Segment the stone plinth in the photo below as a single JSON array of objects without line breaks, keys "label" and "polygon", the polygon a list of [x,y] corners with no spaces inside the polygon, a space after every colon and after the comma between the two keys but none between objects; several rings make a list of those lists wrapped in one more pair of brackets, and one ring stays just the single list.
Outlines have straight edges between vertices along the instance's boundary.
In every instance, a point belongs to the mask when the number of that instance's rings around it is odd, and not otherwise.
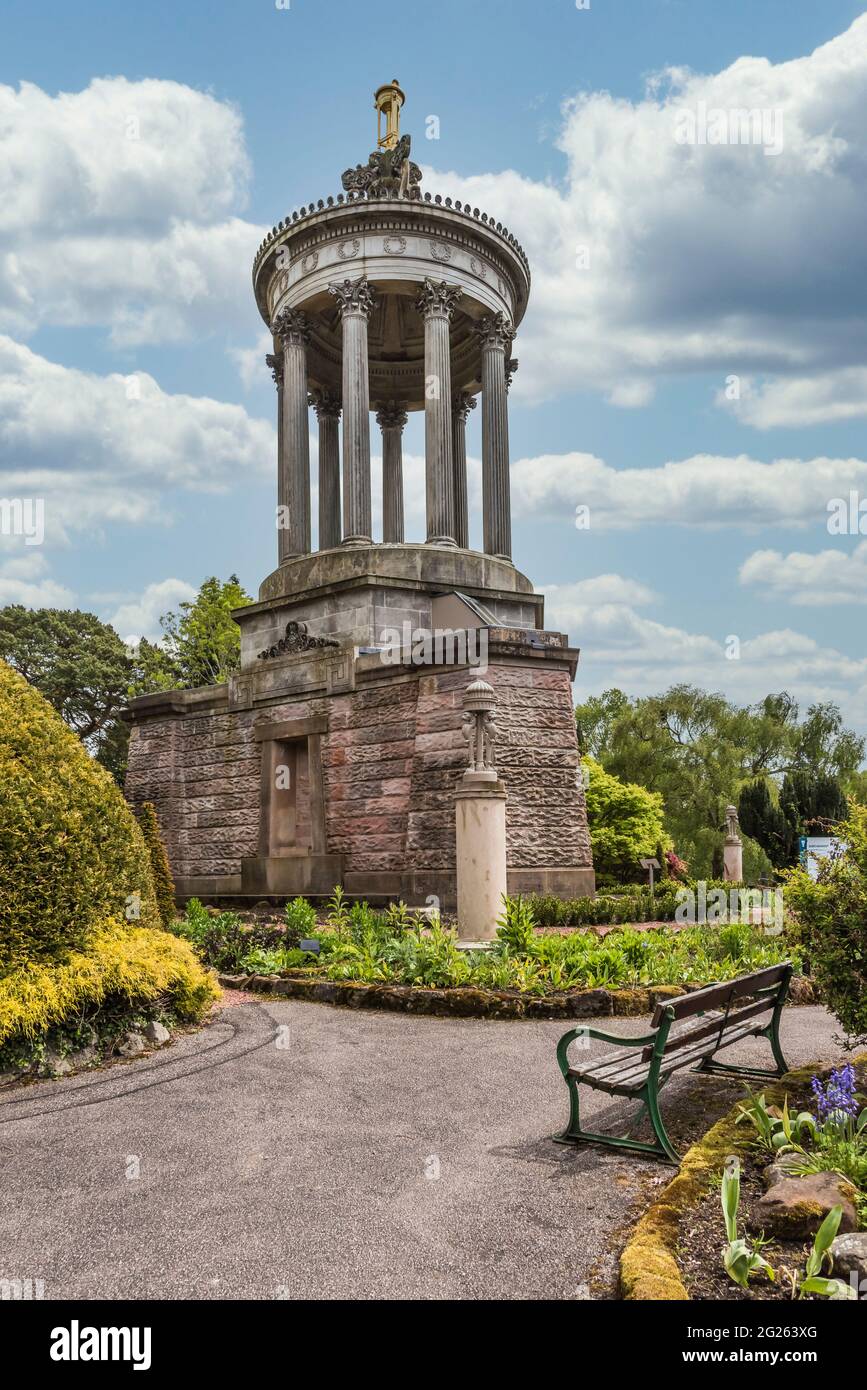
[{"label": "stone plinth", "polygon": [[455,811],[456,825],[456,886],[459,937],[472,941],[492,940],[496,934],[497,922],[503,911],[503,897],[507,892],[507,875],[506,790],[495,773],[469,772],[462,778],[456,793]]},{"label": "stone plinth", "polygon": [[743,846],[741,841],[726,842],[723,849],[724,880],[738,883],[743,882]]}]

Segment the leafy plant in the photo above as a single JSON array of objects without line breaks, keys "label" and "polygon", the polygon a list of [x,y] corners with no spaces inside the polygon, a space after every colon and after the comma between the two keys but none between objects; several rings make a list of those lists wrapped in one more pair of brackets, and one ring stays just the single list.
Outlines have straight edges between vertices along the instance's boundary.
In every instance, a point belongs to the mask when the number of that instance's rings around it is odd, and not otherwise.
[{"label": "leafy plant", "polygon": [[497,938],[510,953],[527,955],[534,944],[536,922],[532,907],[520,894],[514,898],[503,895],[504,910],[497,921]]},{"label": "leafy plant", "polygon": [[857,1292],[850,1284],[842,1280],[824,1276],[822,1272],[826,1267],[830,1270],[834,1265],[830,1250],[839,1228],[843,1208],[839,1205],[832,1208],[820,1226],[807,1259],[804,1274],[785,1270],[791,1281],[791,1298],[802,1298],[811,1293],[836,1300],[857,1299]]},{"label": "leafy plant", "polygon": [[291,902],[287,902],[284,912],[287,944],[297,945],[301,939],[310,937],[317,927],[317,915],[313,906],[302,897],[297,897]]},{"label": "leafy plant", "polygon": [[788,1107],[788,1097],[784,1099],[783,1109],[768,1105],[764,1093],[750,1096],[747,1102],[740,1105],[736,1123],[750,1122],[756,1130],[756,1144],[772,1153],[791,1150],[816,1137],[817,1127],[814,1116],[805,1110],[792,1117]]},{"label": "leafy plant", "polygon": [[770,1280],[775,1280],[775,1271],[761,1254],[761,1248],[768,1243],[761,1238],[749,1242],[738,1236],[738,1213],[740,1197],[740,1166],[737,1157],[731,1157],[727,1160],[722,1179],[721,1198],[728,1243],[723,1252],[723,1262],[726,1273],[741,1287],[747,1290],[750,1277],[757,1273],[765,1273]]}]

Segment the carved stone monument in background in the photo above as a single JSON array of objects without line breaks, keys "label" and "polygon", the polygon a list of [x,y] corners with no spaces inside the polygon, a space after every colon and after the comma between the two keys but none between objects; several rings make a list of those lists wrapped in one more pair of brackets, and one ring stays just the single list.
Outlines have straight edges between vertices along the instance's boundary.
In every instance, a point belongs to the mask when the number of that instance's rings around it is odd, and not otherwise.
[{"label": "carved stone monument in background", "polygon": [[[578,655],[564,634],[544,628],[544,599],[512,562],[508,388],[517,364],[511,346],[527,306],[531,277],[525,253],[509,230],[475,207],[424,192],[399,120],[404,95],[395,81],[377,90],[378,146],[367,162],[344,173],[344,192],[293,213],[271,231],[256,253],[252,274],[256,303],[274,341],[267,359],[276,387],[278,428],[277,567],[261,584],[258,601],[234,614],[241,630],[241,665],[226,686],[153,694],[133,701],[127,795],[156,804],[180,895],[239,900],[299,893],[329,894],[338,882],[351,894],[421,901],[433,893],[448,910],[456,899],[455,787],[466,766],[462,699],[471,676],[464,636],[480,637],[497,697],[497,768],[507,787],[506,836],[509,891],[583,894],[594,885],[571,691]],[[425,414],[425,540],[406,542],[402,438],[410,414]],[[481,427],[482,505],[478,528],[468,505],[466,424],[478,397]],[[381,432],[383,539],[373,537],[371,418]],[[418,663],[410,645],[395,662],[390,632],[408,630],[459,639],[427,644],[434,657]],[[317,518],[313,518],[309,440],[312,409],[319,425]]]}]

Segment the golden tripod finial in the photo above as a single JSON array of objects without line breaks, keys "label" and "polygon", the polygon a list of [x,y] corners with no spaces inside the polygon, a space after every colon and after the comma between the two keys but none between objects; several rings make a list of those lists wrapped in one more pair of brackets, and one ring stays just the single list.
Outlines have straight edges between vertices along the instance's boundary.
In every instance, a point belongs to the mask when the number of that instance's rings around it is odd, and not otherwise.
[{"label": "golden tripod finial", "polygon": [[[400,136],[400,110],[405,101],[405,95],[399,85],[398,80],[394,79],[391,84],[385,84],[375,91],[375,105],[378,115],[377,142],[380,149],[393,149],[397,147]],[[384,113],[386,118],[385,135],[382,129]]]}]

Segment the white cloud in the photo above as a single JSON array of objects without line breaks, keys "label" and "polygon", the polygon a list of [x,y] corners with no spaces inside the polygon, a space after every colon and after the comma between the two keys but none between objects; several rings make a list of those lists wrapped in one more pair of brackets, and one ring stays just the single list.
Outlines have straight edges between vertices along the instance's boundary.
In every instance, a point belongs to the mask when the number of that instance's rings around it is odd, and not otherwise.
[{"label": "white cloud", "polygon": [[55,608],[68,608],[75,597],[69,589],[53,580],[47,574],[47,562],[44,555],[38,551],[30,550],[23,553],[0,557],[0,606],[18,604],[30,608],[50,607]]},{"label": "white cloud", "polygon": [[[620,580],[622,601],[616,602],[618,576],[606,575],[599,589],[602,601],[595,598],[596,579],[565,586],[546,586],[546,627],[564,631],[581,651],[576,684],[577,699],[616,685],[632,696],[657,694],[675,684],[686,683],[721,692],[740,704],[752,703],[769,693],[786,689],[805,706],[825,699],[839,703],[847,719],[857,726],[867,723],[867,658],[856,659],[790,629],[772,630],[740,641],[739,658],[728,657],[730,629],[722,625],[718,634],[693,633],[637,612],[628,596],[633,580]],[[603,601],[607,592],[615,601]]]},{"label": "white cloud", "polygon": [[716,528],[725,527],[798,526],[827,521],[829,501],[859,487],[867,495],[867,462],[856,459],[780,459],[766,464],[744,455],[729,457],[702,454],[656,467],[615,469],[594,455],[575,452],[517,460],[511,469],[513,510],[516,516],[528,515],[559,521],[575,513],[576,506],[589,506],[589,528],[624,529],[668,524]]},{"label": "white cloud", "polygon": [[273,475],[276,467],[276,436],[272,423],[250,417],[243,407],[203,397],[167,394],[148,373],[100,376],[54,364],[7,338],[0,336],[0,497],[44,498],[46,534],[51,541],[68,537],[70,531],[115,522],[168,521],[171,515],[164,495],[171,489],[219,492],[236,484],[247,474]]},{"label": "white cloud", "polygon": [[[435,170],[426,174],[426,187],[481,207],[508,225],[528,250],[534,277],[531,306],[520,335],[521,368],[513,389],[517,395],[540,401],[568,388],[602,389],[618,405],[640,404],[639,382],[651,383],[663,373],[706,372],[808,376],[865,366],[864,342],[858,326],[867,308],[867,137],[863,115],[867,99],[867,15],[860,16],[847,31],[803,57],[775,64],[761,57],[741,57],[719,73],[707,75],[672,68],[650,80],[644,99],[634,102],[602,92],[582,93],[565,105],[559,143],[568,165],[562,185],[540,184],[511,170],[468,178]],[[783,149],[772,158],[758,145],[682,144],[676,137],[680,112],[713,109],[755,108],[782,113]]]},{"label": "white cloud", "polygon": [[250,174],[240,115],[232,106],[174,81],[95,78],[84,91],[51,96],[31,83],[0,87],[0,327],[23,336],[41,323],[107,325],[115,344],[131,345],[181,339],[239,324],[247,331],[257,318],[249,286],[249,267],[265,229],[241,219]]},{"label": "white cloud", "polygon": [[814,607],[867,603],[867,541],[859,543],[852,551],[828,549],[818,553],[791,552],[785,555],[778,551],[767,549],[754,552],[741,566],[739,577],[741,584],[761,589],[763,597],[787,601],[797,605]]},{"label": "white cloud", "polygon": [[741,422],[762,429],[835,423],[867,416],[867,367],[854,367],[812,376],[798,376],[757,383],[750,378],[741,379],[739,399],[728,399],[723,389],[717,393],[717,404],[729,409]]},{"label": "white cloud", "polygon": [[197,591],[190,584],[175,578],[170,578],[149,584],[139,597],[121,604],[107,620],[128,644],[135,644],[143,637],[155,642],[163,635],[158,621],[162,615],[175,608],[181,601],[194,601]]}]

